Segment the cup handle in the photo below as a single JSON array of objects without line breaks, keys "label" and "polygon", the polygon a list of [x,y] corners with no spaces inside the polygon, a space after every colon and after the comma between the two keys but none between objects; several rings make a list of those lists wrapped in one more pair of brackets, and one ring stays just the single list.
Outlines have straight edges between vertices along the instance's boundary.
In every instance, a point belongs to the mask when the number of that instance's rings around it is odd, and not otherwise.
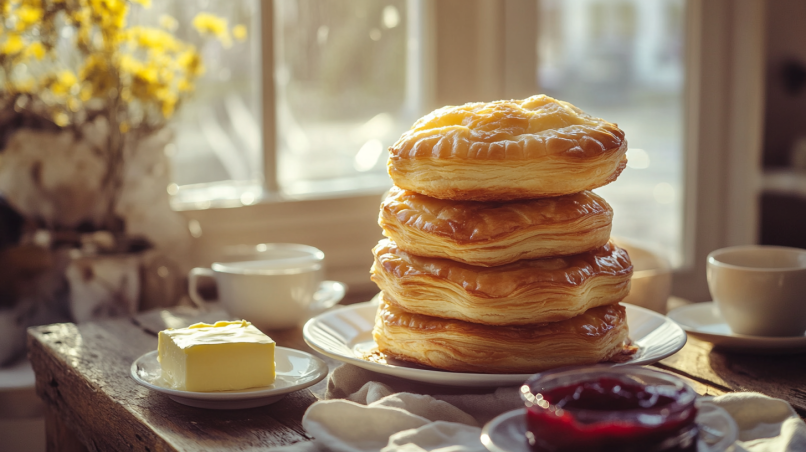
[{"label": "cup handle", "polygon": [[205,299],[198,294],[198,279],[201,277],[207,277],[214,278],[214,272],[208,268],[193,268],[189,273],[188,281],[189,287],[189,295],[192,301],[199,309],[203,311],[207,309],[207,303]]},{"label": "cup handle", "polygon": [[346,292],[347,288],[346,284],[335,281],[323,281],[314,296],[314,300],[309,306],[309,312],[310,316],[315,316],[338,304],[343,298]]}]

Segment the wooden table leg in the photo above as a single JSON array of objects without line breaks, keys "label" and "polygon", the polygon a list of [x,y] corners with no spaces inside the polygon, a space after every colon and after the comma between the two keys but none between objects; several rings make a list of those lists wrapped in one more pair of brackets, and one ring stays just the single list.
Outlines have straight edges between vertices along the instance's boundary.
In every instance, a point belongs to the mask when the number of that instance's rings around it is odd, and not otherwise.
[{"label": "wooden table leg", "polygon": [[63,422],[57,413],[53,409],[48,407],[45,412],[46,446],[48,452],[88,452],[88,450],[78,439],[75,435]]}]

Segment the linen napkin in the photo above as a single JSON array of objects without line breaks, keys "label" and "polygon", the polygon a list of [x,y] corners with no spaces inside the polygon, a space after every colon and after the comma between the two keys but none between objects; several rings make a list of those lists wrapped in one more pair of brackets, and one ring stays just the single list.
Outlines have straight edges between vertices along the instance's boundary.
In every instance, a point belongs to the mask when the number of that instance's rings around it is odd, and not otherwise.
[{"label": "linen napkin", "polygon": [[[495,416],[523,406],[516,387],[503,387],[492,390],[488,389],[457,388],[416,383],[391,376],[380,375],[345,363],[333,371],[328,383],[326,398],[310,406],[303,419],[303,427],[316,440],[279,448],[284,452],[307,452],[322,451],[345,452],[486,452],[480,441],[481,427]],[[735,447],[736,452],[806,452],[806,426],[787,402],[754,393],[734,393],[712,398],[711,402],[727,411],[735,419],[740,431]]]},{"label": "linen napkin", "polygon": [[735,445],[735,452],[787,452],[806,451],[806,424],[799,417],[789,403],[783,400],[769,397],[758,393],[732,393],[716,397],[711,401],[725,410],[733,417],[737,424],[739,431],[739,435]]}]

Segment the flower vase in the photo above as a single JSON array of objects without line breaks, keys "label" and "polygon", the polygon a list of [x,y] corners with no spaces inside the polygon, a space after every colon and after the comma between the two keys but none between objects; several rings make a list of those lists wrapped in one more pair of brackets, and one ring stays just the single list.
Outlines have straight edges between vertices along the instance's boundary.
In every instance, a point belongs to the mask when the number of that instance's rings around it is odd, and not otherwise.
[{"label": "flower vase", "polygon": [[84,322],[112,317],[131,316],[137,312],[139,304],[141,281],[141,253],[99,254],[87,255],[80,252],[74,252],[65,274],[70,292],[69,306],[72,319],[76,322]]}]

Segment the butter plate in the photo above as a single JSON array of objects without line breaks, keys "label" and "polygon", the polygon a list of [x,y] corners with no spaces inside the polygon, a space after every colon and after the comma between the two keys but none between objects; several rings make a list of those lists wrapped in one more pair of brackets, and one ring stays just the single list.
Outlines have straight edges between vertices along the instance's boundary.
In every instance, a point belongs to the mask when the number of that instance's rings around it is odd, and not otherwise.
[{"label": "butter plate", "polygon": [[697,338],[713,344],[720,349],[748,353],[779,354],[802,353],[806,352],[806,335],[787,337],[766,337],[742,335],[733,333],[723,318],[718,308],[714,302],[702,302],[679,307],[669,312],[668,316],[682,327],[688,333]]},{"label": "butter plate", "polygon": [[[532,374],[488,374],[453,372],[419,366],[401,361],[378,362],[364,359],[378,348],[372,337],[377,302],[373,301],[350,305],[332,310],[309,320],[303,328],[303,338],[315,350],[334,359],[380,373],[426,383],[454,386],[473,387],[489,387],[522,384]],[[633,357],[624,363],[613,363],[613,365],[645,365],[654,363],[675,353],[685,345],[686,333],[675,323],[663,315],[634,305],[625,304],[630,337],[639,350]]]},{"label": "butter plate", "polygon": [[[707,400],[701,399],[697,402],[698,412],[696,421],[700,429],[697,452],[722,452],[730,449],[738,437],[738,428],[734,420],[728,412]],[[504,413],[491,420],[483,427],[480,439],[483,445],[491,452],[532,452],[526,438],[526,408],[521,408]]]},{"label": "butter plate", "polygon": [[132,363],[130,373],[132,377],[137,383],[150,389],[164,394],[178,403],[194,407],[210,409],[241,409],[259,407],[277,402],[283,398],[286,394],[306,388],[320,382],[328,373],[328,367],[324,361],[306,352],[277,346],[275,352],[276,378],[275,383],[269,386],[236,391],[204,392],[185,391],[174,389],[167,385],[161,376],[161,368],[157,358],[158,354],[157,350],[146,353]]}]

